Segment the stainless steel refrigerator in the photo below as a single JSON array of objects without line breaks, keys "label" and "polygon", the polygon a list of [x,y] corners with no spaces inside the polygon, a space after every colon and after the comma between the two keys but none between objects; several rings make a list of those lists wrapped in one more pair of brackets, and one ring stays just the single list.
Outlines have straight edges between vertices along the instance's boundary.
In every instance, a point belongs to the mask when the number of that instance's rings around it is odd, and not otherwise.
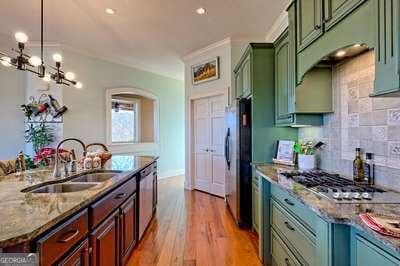
[{"label": "stainless steel refrigerator", "polygon": [[252,226],[252,191],[251,187],[252,173],[251,162],[252,153],[251,138],[252,134],[251,129],[251,99],[241,99],[236,101],[236,105],[227,109],[226,114],[225,158],[226,162],[226,201],[234,219],[238,226],[244,228]]}]

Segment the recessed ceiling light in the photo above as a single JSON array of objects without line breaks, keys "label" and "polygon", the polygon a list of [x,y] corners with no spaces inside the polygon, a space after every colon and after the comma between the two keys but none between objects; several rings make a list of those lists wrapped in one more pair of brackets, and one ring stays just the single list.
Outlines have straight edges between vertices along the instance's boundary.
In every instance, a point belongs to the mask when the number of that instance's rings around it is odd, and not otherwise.
[{"label": "recessed ceiling light", "polygon": [[115,10],[110,8],[107,8],[105,11],[106,13],[111,15],[115,14]]},{"label": "recessed ceiling light", "polygon": [[343,50],[341,50],[337,52],[336,55],[338,57],[342,57],[347,53]]},{"label": "recessed ceiling light", "polygon": [[206,13],[206,10],[204,8],[200,7],[201,8],[196,9],[196,12],[200,15],[202,15]]}]

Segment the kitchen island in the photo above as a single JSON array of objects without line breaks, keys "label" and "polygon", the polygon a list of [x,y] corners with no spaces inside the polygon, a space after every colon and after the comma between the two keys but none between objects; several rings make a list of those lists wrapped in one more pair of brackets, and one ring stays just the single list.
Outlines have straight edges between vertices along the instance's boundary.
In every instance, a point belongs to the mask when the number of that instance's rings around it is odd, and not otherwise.
[{"label": "kitchen island", "polygon": [[[156,180],[156,163],[157,157],[149,157],[125,155],[112,157],[102,170],[88,171],[79,170],[73,175],[60,179],[53,178],[52,169],[41,169],[28,171],[19,176],[12,174],[0,177],[0,208],[1,212],[0,227],[0,252],[35,252],[39,253],[41,265],[66,264],[71,261],[80,261],[94,265],[114,265],[124,264],[138,241],[139,205],[140,185],[141,175],[152,173],[152,179]],[[52,191],[52,193],[34,193],[36,189],[48,184],[67,184],[71,187],[82,184],[82,180],[73,180],[91,173],[98,174],[110,174],[109,178],[96,183],[87,181],[90,187],[77,191]],[[152,207],[152,213],[154,213],[156,201],[156,183],[154,181]]]},{"label": "kitchen island", "polygon": [[264,236],[263,251],[264,262],[276,265],[328,265],[400,265],[400,239],[382,235],[372,230],[363,223],[359,217],[359,213],[376,213],[400,218],[400,209],[399,204],[339,204],[314,192],[290,178],[285,177],[282,173],[294,171],[293,167],[270,164],[254,164],[257,173],[262,179],[263,201],[263,232]]}]

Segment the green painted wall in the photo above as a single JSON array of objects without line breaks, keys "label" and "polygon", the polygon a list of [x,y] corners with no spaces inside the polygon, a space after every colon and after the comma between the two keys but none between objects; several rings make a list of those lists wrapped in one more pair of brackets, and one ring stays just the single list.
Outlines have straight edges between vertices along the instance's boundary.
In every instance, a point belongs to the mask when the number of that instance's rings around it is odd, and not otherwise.
[{"label": "green painted wall", "polygon": [[159,172],[163,175],[183,174],[184,169],[184,86],[184,82],[152,73],[83,55],[63,48],[63,55],[65,63],[65,69],[73,71],[77,74],[77,78],[84,83],[84,88],[80,90],[67,87],[63,88],[63,102],[71,109],[64,117],[64,124],[63,137],[75,137],[83,139],[87,143],[98,141],[105,142],[106,138],[105,92],[107,88],[126,87],[134,87],[149,91],[158,97],[160,106],[159,119]]}]

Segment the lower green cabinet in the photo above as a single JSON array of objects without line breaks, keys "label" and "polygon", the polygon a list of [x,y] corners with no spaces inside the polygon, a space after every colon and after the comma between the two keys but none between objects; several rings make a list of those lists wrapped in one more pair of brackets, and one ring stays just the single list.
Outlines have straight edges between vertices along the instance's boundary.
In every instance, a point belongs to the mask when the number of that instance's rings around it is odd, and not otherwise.
[{"label": "lower green cabinet", "polygon": [[260,212],[260,205],[261,199],[259,183],[259,177],[253,177],[252,186],[252,217],[253,229],[258,233],[260,233],[260,217],[261,219]]},{"label": "lower green cabinet", "polygon": [[330,222],[320,217],[313,211],[294,197],[286,190],[261,178],[260,185],[263,189],[263,200],[261,217],[262,215],[264,222],[261,229],[263,232],[263,251],[264,265],[277,265],[281,266],[292,265],[329,266],[400,266],[400,252],[383,244],[369,233],[365,231],[361,231],[350,225]]},{"label": "lower green cabinet", "polygon": [[352,266],[396,266],[400,265],[400,260],[399,253],[394,251],[383,248],[381,244],[376,243],[376,241],[362,233],[357,230],[353,230],[352,235]]}]

